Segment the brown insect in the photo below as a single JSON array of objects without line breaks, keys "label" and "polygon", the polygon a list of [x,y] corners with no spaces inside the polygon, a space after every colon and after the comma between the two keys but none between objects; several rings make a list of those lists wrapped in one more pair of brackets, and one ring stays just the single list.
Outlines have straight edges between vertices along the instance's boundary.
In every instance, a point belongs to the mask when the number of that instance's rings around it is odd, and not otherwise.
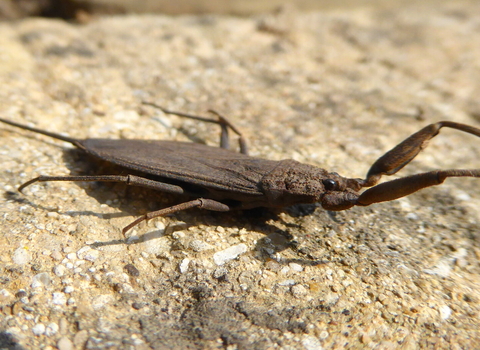
[{"label": "brown insect", "polygon": [[[412,160],[444,126],[480,136],[480,129],[468,125],[447,121],[430,124],[409,137],[378,159],[371,167],[365,179],[347,178],[326,170],[292,160],[273,161],[248,156],[246,143],[239,131],[223,117],[217,114],[217,120],[170,111],[151,103],[145,103],[161,109],[165,113],[207,122],[218,123],[221,127],[221,148],[186,142],[151,140],[77,139],[30,127],[0,118],[3,123],[69,142],[90,155],[141,174],[137,175],[59,176],[39,176],[21,185],[19,191],[36,182],[53,181],[87,181],[120,182],[133,186],[139,186],[174,194],[186,194],[196,199],[143,215],[124,228],[123,233],[143,221],[195,207],[216,211],[228,211],[234,209],[246,209],[258,207],[287,207],[295,204],[320,202],[324,209],[335,211],[344,210],[356,205],[361,206],[400,198],[427,187],[441,184],[448,177],[480,177],[480,169],[460,169],[436,170],[397,179],[376,185],[382,176],[395,174]],[[240,153],[228,150],[229,128],[239,136]],[[366,187],[370,188],[360,193],[361,189]]]}]

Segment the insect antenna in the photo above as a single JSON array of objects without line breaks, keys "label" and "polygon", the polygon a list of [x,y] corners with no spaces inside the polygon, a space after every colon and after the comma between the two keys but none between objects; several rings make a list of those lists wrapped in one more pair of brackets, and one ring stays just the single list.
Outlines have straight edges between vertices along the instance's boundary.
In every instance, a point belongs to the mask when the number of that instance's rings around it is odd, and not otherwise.
[{"label": "insect antenna", "polygon": [[1,118],[0,117],[0,122],[26,130],[41,134],[57,139],[71,143],[75,145],[80,141],[76,139],[66,136],[51,132],[43,130],[28,126],[8,120]]}]

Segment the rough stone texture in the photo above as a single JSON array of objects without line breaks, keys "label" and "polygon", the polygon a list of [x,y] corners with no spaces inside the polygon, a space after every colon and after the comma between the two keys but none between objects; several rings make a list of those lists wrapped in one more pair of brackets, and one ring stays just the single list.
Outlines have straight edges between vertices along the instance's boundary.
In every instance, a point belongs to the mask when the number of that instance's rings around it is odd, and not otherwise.
[{"label": "rough stone texture", "polygon": [[[313,206],[298,206],[277,214],[268,211],[221,213],[193,210],[140,225],[123,238],[121,229],[141,213],[174,203],[177,198],[112,184],[76,183],[43,183],[26,188],[24,196],[14,191],[19,184],[40,174],[75,174],[108,172],[104,165],[93,163],[64,143],[0,125],[1,198],[0,273],[0,346],[13,349],[54,348],[184,349],[193,348],[265,349],[322,348],[472,348],[479,343],[479,256],[480,186],[476,179],[449,180],[445,184],[393,202],[331,214]],[[173,117],[140,105],[140,100],[152,100],[171,109],[203,115],[210,107],[228,116],[248,137],[252,155],[273,159],[292,158],[354,177],[362,177],[375,159],[411,133],[432,122],[445,119],[478,125],[480,117],[480,8],[477,2],[437,5],[411,5],[393,10],[352,8],[345,12],[280,13],[252,18],[135,16],[102,18],[80,27],[56,20],[29,19],[16,23],[0,24],[0,116],[76,137],[144,138],[219,142],[216,127]],[[402,174],[452,167],[479,168],[479,139],[449,130],[444,130]],[[247,252],[219,267],[214,263],[213,254],[239,244],[247,245]]]}]

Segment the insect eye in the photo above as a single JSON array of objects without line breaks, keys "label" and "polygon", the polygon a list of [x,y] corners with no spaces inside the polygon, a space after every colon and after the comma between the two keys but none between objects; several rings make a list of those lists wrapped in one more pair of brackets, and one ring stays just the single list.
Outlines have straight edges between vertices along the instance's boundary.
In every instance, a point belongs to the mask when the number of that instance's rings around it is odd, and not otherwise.
[{"label": "insect eye", "polygon": [[326,190],[329,191],[335,190],[337,187],[337,182],[335,180],[331,179],[324,179],[322,182]]}]

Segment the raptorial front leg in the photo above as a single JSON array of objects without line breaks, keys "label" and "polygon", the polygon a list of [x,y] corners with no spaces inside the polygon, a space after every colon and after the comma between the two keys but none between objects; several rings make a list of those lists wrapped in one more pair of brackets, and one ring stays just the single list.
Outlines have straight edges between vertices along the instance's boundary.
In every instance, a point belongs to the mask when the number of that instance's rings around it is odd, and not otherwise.
[{"label": "raptorial front leg", "polygon": [[440,170],[417,174],[393,180],[379,184],[363,192],[357,199],[356,205],[365,206],[376,203],[393,200],[404,197],[424,188],[442,184],[448,177],[480,177],[480,169],[451,169],[449,170]]},{"label": "raptorial front leg", "polygon": [[199,198],[194,200],[166,208],[156,211],[148,213],[140,217],[125,227],[124,227],[122,231],[124,235],[129,230],[140,223],[149,220],[153,218],[167,215],[171,214],[196,207],[213,211],[229,211],[230,207],[227,205],[217,201],[210,199]]},{"label": "raptorial front leg", "polygon": [[419,131],[413,134],[381,157],[372,165],[365,180],[358,180],[358,184],[362,187],[373,187],[360,194],[355,201],[355,205],[366,206],[375,203],[394,200],[411,194],[421,189],[441,184],[449,177],[480,177],[480,169],[459,169],[437,170],[405,177],[389,181],[376,185],[380,179],[382,175],[392,175],[396,173],[406,165],[423,149],[427,146],[429,140],[437,135],[442,127],[447,127],[459,130],[480,137],[480,129],[468,125],[446,121],[428,125]]},{"label": "raptorial front leg", "polygon": [[419,131],[413,134],[409,137],[379,158],[371,167],[362,185],[364,187],[370,187],[374,185],[378,182],[382,175],[391,175],[396,173],[411,161],[423,149],[427,146],[429,140],[437,135],[442,127],[447,127],[455,129],[478,136],[480,137],[480,129],[468,125],[447,121],[444,121],[428,125]]},{"label": "raptorial front leg", "polygon": [[159,191],[174,194],[184,194],[185,192],[183,188],[179,186],[161,182],[133,175],[109,175],[87,176],[89,175],[81,176],[49,176],[41,175],[22,184],[18,189],[21,193],[27,186],[37,182],[58,181],[92,182],[115,182],[124,183],[131,186],[134,186],[150,188]]},{"label": "raptorial front leg", "polygon": [[225,149],[229,149],[229,138],[228,129],[231,129],[234,133],[238,135],[239,141],[240,153],[244,154],[248,154],[248,148],[247,143],[240,131],[226,118],[221,115],[213,110],[207,111],[216,115],[219,119],[214,119],[198,116],[188,114],[180,112],[172,111],[166,109],[156,104],[151,102],[144,101],[141,103],[157,108],[161,110],[165,113],[188,118],[205,122],[210,123],[218,124],[221,128],[220,147]]}]

